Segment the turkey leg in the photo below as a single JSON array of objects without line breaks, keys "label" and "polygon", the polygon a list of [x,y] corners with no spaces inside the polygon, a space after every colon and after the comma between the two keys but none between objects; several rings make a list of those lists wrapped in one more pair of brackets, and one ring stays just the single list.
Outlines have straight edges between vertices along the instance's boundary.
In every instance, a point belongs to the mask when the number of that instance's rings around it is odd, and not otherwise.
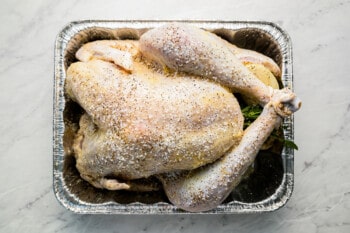
[{"label": "turkey leg", "polygon": [[277,113],[273,106],[277,105],[282,101],[286,103],[293,102],[295,97],[288,92],[281,92],[274,95],[270,102],[265,105],[262,113],[245,131],[240,144],[214,163],[205,166],[194,170],[183,172],[178,172],[159,175],[158,177],[163,184],[164,189],[170,201],[176,206],[182,209],[192,212],[206,211],[214,208],[222,202],[239,183],[247,169],[254,161],[262,145],[274,129],[279,126],[282,118]]},{"label": "turkey leg", "polygon": [[[268,103],[273,95],[281,90],[274,90],[263,83],[254,76],[242,63],[234,54],[225,41],[211,33],[191,26],[179,23],[172,23],[150,30],[141,36],[140,41],[140,50],[143,56],[160,64],[165,65],[171,69],[178,71],[185,72],[205,77],[221,84],[229,88],[234,92],[238,92],[256,98],[262,107]],[[283,101],[279,106],[274,106],[279,114],[284,117],[289,115],[300,108],[300,102],[297,98],[293,98],[293,102],[289,102],[286,106]]]}]

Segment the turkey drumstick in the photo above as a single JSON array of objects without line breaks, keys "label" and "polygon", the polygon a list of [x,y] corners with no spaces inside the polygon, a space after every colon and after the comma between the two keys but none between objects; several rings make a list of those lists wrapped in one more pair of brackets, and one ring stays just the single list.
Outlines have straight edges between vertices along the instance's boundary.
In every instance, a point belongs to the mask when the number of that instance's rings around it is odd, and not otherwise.
[{"label": "turkey drumstick", "polygon": [[[258,100],[261,106],[263,106],[268,103],[275,92],[280,92],[280,90],[274,90],[263,83],[252,74],[233,53],[224,40],[209,32],[181,23],[172,23],[151,30],[142,35],[140,39],[140,50],[144,57],[166,66],[174,70],[199,75],[219,83],[235,92],[241,93],[248,96],[251,96]],[[279,114],[284,117],[289,115],[300,108],[300,101],[295,97],[291,103],[274,106]]]},{"label": "turkey drumstick", "polygon": [[282,100],[286,102],[293,102],[295,97],[288,92],[283,91],[278,93],[265,105],[262,113],[245,131],[242,139],[238,146],[233,148],[218,160],[211,164],[189,171],[168,173],[157,176],[163,184],[164,189],[170,201],[179,208],[192,212],[206,211],[214,208],[222,202],[239,183],[243,177],[247,169],[254,161],[262,145],[274,129],[279,126],[282,118],[277,114],[273,106],[279,104]]}]

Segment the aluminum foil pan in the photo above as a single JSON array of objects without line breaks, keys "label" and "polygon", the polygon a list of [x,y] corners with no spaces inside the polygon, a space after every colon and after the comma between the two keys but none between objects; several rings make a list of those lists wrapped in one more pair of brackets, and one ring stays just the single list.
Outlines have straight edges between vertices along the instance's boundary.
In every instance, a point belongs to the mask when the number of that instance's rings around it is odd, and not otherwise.
[{"label": "aluminum foil pan", "polygon": [[[75,167],[75,160],[71,152],[72,139],[78,127],[78,120],[83,110],[65,95],[64,85],[66,76],[66,69],[71,63],[76,61],[74,54],[84,43],[101,39],[137,39],[148,29],[160,26],[169,21],[80,21],[68,24],[58,35],[55,46],[54,112],[53,125],[54,134],[53,141],[53,182],[54,192],[59,202],[68,209],[76,213],[109,214],[182,214],[186,212],[169,203],[163,191],[146,192],[142,193],[122,191],[112,191],[97,189],[81,179]],[[253,171],[240,184],[223,203],[216,208],[204,213],[208,214],[231,213],[254,213],[272,211],[281,207],[287,202],[291,195],[294,181],[294,150],[276,144],[272,149],[260,153],[257,157]],[[240,47],[254,50],[269,56],[279,64],[282,70],[281,81],[283,85],[293,89],[292,50],[290,38],[281,28],[270,22],[204,21],[182,21],[203,28],[209,30]],[[283,123],[285,139],[293,140],[293,116],[285,119]]]}]

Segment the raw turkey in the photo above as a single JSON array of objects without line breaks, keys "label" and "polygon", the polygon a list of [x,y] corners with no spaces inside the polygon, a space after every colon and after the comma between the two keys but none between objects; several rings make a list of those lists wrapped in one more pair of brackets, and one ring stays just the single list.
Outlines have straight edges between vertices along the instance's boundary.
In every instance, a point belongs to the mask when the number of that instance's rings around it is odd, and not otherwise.
[{"label": "raw turkey", "polygon": [[[78,103],[85,111],[80,120],[80,128],[75,138],[74,147],[77,168],[82,178],[98,188],[113,190],[127,189],[132,190],[139,190],[134,180],[154,176],[160,180],[169,199],[172,203],[182,209],[194,212],[209,210],[220,204],[240,181],[245,171],[253,162],[257,153],[274,128],[278,127],[282,118],[288,116],[300,108],[300,100],[288,89],[277,90],[267,86],[258,79],[243,65],[242,60],[247,57],[266,65],[275,75],[280,72],[278,66],[270,59],[260,54],[239,49],[209,32],[180,23],[171,23],[149,31],[142,35],[139,41],[123,40],[96,41],[86,44],[80,48],[76,55],[79,61],[71,64],[67,71],[66,92],[70,98]],[[253,98],[264,108],[262,113],[250,127],[243,131],[243,118],[239,104],[233,93],[237,92]]]}]

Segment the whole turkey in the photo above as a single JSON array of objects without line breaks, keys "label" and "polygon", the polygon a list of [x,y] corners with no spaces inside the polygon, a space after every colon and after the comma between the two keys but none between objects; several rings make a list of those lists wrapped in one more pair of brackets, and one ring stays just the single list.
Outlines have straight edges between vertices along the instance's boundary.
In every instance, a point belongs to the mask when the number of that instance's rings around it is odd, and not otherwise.
[{"label": "whole turkey", "polygon": [[[73,146],[77,169],[80,173],[81,177],[96,187],[112,190],[141,190],[136,180],[153,176],[160,180],[169,199],[173,204],[187,211],[196,212],[210,210],[220,204],[240,181],[244,173],[253,162],[261,146],[275,128],[279,126],[282,118],[288,116],[300,108],[301,103],[293,92],[287,89],[278,90],[267,86],[258,79],[242,63],[243,58],[261,62],[275,74],[280,74],[279,67],[269,58],[257,53],[238,48],[209,32],[181,23],[170,23],[161,27],[150,30],[142,35],[139,41],[125,40],[104,40],[91,42],[82,46],[75,55],[79,61],[69,65],[65,86],[67,95],[81,106],[85,112],[80,119],[78,132],[75,137]],[[233,93],[241,93],[254,99],[263,107],[263,113],[247,129],[243,131],[243,118],[240,106]]]}]

